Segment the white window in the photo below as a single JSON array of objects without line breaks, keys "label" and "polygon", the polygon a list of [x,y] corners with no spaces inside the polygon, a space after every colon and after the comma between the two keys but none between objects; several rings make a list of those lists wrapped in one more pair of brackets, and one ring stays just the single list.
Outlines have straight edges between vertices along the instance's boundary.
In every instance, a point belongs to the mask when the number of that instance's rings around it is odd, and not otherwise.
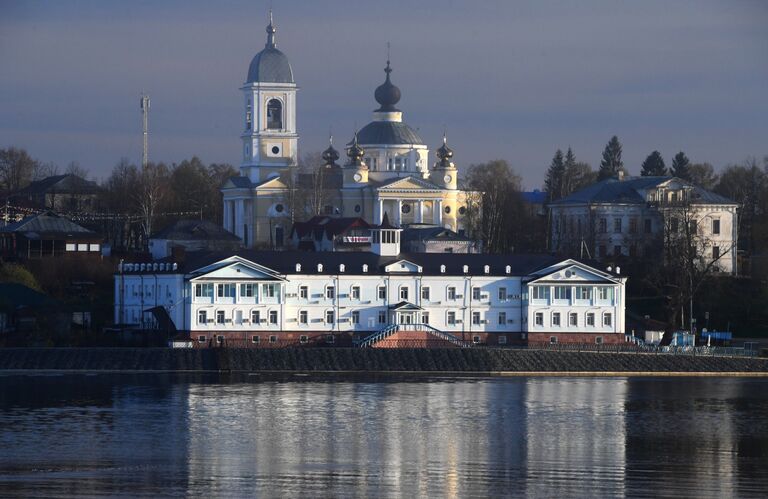
[{"label": "white window", "polygon": [[549,286],[532,286],[532,299],[543,300],[549,300]]},{"label": "white window", "polygon": [[260,323],[260,311],[258,310],[254,310],[252,311],[251,312],[251,323],[257,325]]},{"label": "white window", "polygon": [[610,313],[605,313],[603,317],[603,325],[606,326],[611,326],[612,324],[612,314]]},{"label": "white window", "polygon": [[447,314],[447,321],[446,321],[448,325],[455,325],[456,323],[456,313],[450,310]]},{"label": "white window", "polygon": [[577,326],[578,324],[578,318],[577,313],[569,313],[569,326]]},{"label": "white window", "polygon": [[481,312],[472,312],[472,323],[473,325],[477,325],[481,324],[480,313]]},{"label": "white window", "polygon": [[427,324],[429,324],[429,312],[422,312],[422,323]]},{"label": "white window", "polygon": [[199,311],[198,312],[198,324],[206,324],[207,322],[207,313],[205,310],[201,310]]},{"label": "white window", "polygon": [[334,299],[335,297],[335,287],[333,286],[327,286],[325,292],[326,290],[326,298],[329,299]]},{"label": "white window", "polygon": [[559,300],[570,300],[571,296],[571,286],[554,286],[554,299]]},{"label": "white window", "polygon": [[236,287],[235,284],[217,284],[217,297],[235,298]]},{"label": "white window", "polygon": [[301,335],[300,338],[300,343],[302,344],[306,344],[308,341],[308,336],[306,335]]},{"label": "white window", "polygon": [[720,220],[718,219],[712,219],[712,235],[716,235],[720,234]]},{"label": "white window", "polygon": [[404,286],[400,288],[400,299],[403,300],[407,301],[409,296],[409,288]]},{"label": "white window", "polygon": [[592,312],[586,314],[586,325],[589,326],[594,326],[595,324],[595,318],[594,313],[590,313]]},{"label": "white window", "polygon": [[386,300],[387,293],[386,290],[386,286],[379,286],[378,289],[378,298],[381,300]]},{"label": "white window", "polygon": [[299,297],[303,299],[307,299],[308,297],[308,286],[300,286],[299,289]]},{"label": "white window", "polygon": [[477,301],[479,301],[481,296],[480,289],[479,287],[473,287],[472,290],[472,300]]},{"label": "white window", "polygon": [[89,244],[89,251],[94,252],[98,252],[100,249],[100,245],[98,244]]},{"label": "white window", "polygon": [[77,246],[77,251],[82,251],[87,252],[88,250],[88,244],[80,243],[78,243]]},{"label": "white window", "polygon": [[498,325],[501,326],[505,326],[507,322],[507,317],[506,312],[499,312],[498,315]]},{"label": "white window", "polygon": [[543,313],[541,312],[536,312],[535,315],[535,325],[538,326],[543,326]]},{"label": "white window", "polygon": [[447,299],[450,300],[456,300],[456,288],[454,287],[448,287],[447,290]]},{"label": "white window", "polygon": [[330,310],[326,312],[325,319],[326,323],[331,324],[335,323],[335,315],[334,311]]},{"label": "white window", "polygon": [[256,335],[253,335],[251,340],[252,342],[252,343],[256,344],[260,343],[260,336]]},{"label": "white window", "polygon": [[424,300],[430,300],[430,288],[428,287],[422,287],[421,290],[421,299]]},{"label": "white window", "polygon": [[278,315],[277,311],[273,311],[275,310],[269,312],[269,323],[272,324],[277,324],[278,322]]},{"label": "white window", "polygon": [[201,284],[195,284],[195,297],[213,297],[213,283],[205,283]]},{"label": "white window", "polygon": [[272,343],[277,343],[277,336],[275,335],[270,335],[269,338],[269,342]]},{"label": "white window", "polygon": [[603,344],[603,338],[602,336],[599,336],[595,337],[595,343],[599,345],[602,344]]},{"label": "white window", "polygon": [[557,344],[558,342],[558,338],[555,336],[551,336],[550,339],[550,343],[553,344]]},{"label": "white window", "polygon": [[476,335],[474,336],[473,337],[473,344],[478,344],[482,341],[481,340],[480,336]]},{"label": "white window", "polygon": [[505,287],[500,287],[498,291],[498,298],[500,302],[503,302],[507,300],[507,288]]},{"label": "white window", "polygon": [[272,298],[276,296],[277,289],[277,285],[273,284],[264,284],[262,288],[263,289],[262,293],[264,297]]},{"label": "white window", "polygon": [[379,324],[383,324],[386,323],[386,312],[384,311],[379,311],[378,314],[378,322]]},{"label": "white window", "polygon": [[224,324],[225,320],[225,312],[223,311],[217,311],[216,314],[216,323],[219,324]]},{"label": "white window", "polygon": [[66,243],[66,251],[71,252],[77,251],[76,250],[76,244],[72,243]]},{"label": "white window", "polygon": [[303,310],[299,312],[299,323],[302,324],[308,324],[308,312],[304,310]]},{"label": "white window", "polygon": [[613,298],[613,288],[605,286],[602,286],[597,288],[597,295],[599,300],[612,300]]},{"label": "white window", "polygon": [[560,326],[561,324],[561,316],[559,312],[554,312],[552,315],[552,326]]},{"label": "white window", "polygon": [[357,300],[361,299],[360,298],[360,287],[358,286],[353,286],[351,289],[351,298]]},{"label": "white window", "polygon": [[351,314],[351,323],[355,325],[358,325],[360,322],[360,312],[358,311],[353,311]]},{"label": "white window", "polygon": [[580,286],[578,287],[577,288],[577,295],[578,299],[583,300],[591,300],[592,294],[592,288],[587,286]]},{"label": "white window", "polygon": [[206,341],[207,337],[204,335],[199,335],[198,338],[198,342],[200,343],[204,343]]},{"label": "white window", "polygon": [[240,289],[240,293],[241,297],[254,297],[255,285],[253,284],[241,284]]}]

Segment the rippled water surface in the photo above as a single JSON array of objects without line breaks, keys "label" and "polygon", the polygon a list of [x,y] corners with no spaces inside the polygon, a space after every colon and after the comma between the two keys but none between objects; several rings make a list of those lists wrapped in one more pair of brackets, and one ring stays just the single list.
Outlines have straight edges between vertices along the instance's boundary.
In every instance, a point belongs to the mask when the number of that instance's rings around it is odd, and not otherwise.
[{"label": "rippled water surface", "polygon": [[284,497],[572,497],[760,497],[768,491],[768,380],[716,378],[394,378],[364,379],[289,377],[285,378],[148,375],[0,375],[0,496],[39,497],[97,496]]}]

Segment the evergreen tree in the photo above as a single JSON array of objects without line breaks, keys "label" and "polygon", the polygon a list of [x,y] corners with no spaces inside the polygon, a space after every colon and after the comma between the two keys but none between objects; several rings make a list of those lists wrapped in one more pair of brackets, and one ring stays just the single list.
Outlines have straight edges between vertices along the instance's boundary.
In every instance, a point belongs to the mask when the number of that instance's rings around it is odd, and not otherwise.
[{"label": "evergreen tree", "polygon": [[563,186],[565,178],[565,165],[562,151],[559,148],[556,152],[548,169],[545,180],[545,188],[549,201],[552,201],[560,199],[564,196],[564,191]]},{"label": "evergreen tree", "polygon": [[618,176],[620,171],[625,172],[623,163],[621,158],[622,154],[622,147],[617,136],[613,136],[605,147],[602,157],[602,159],[598,173],[598,180],[602,180],[613,177]]},{"label": "evergreen tree", "polygon": [[680,151],[680,152],[676,154],[673,160],[671,170],[671,174],[676,177],[686,180],[691,180],[691,174],[689,170],[690,162],[684,152]]},{"label": "evergreen tree", "polygon": [[563,197],[570,195],[571,193],[575,191],[574,186],[574,180],[577,174],[576,169],[576,159],[571,147],[569,147],[565,156],[564,163],[564,175],[562,185],[562,193]]},{"label": "evergreen tree", "polygon": [[654,150],[645,160],[642,165],[641,176],[667,176],[667,169],[663,159],[659,151]]}]

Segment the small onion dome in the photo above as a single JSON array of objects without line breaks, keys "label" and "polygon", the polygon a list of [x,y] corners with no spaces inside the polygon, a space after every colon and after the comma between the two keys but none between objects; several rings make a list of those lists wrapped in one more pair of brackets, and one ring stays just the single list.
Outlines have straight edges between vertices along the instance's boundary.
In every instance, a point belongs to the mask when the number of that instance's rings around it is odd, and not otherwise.
[{"label": "small onion dome", "polygon": [[349,159],[349,165],[356,166],[363,166],[363,157],[365,153],[364,149],[358,145],[358,139],[356,131],[353,140],[351,144],[347,149],[347,155]]},{"label": "small onion dome", "polygon": [[380,112],[395,112],[399,110],[394,107],[399,101],[401,97],[401,93],[398,87],[391,83],[390,78],[390,74],[392,71],[389,60],[387,60],[387,65],[385,69],[386,77],[385,82],[376,88],[375,93],[375,100],[380,104],[380,108],[375,111]]},{"label": "small onion dome", "polygon": [[454,154],[452,150],[447,145],[447,139],[445,135],[443,137],[443,145],[436,150],[436,155],[439,160],[438,165],[443,168],[449,168],[454,166],[451,160]]},{"label": "small onion dome", "polygon": [[325,166],[331,168],[337,168],[340,166],[336,162],[340,156],[337,150],[333,146],[333,140],[332,135],[329,140],[330,143],[328,148],[322,153],[322,157],[325,163]]}]

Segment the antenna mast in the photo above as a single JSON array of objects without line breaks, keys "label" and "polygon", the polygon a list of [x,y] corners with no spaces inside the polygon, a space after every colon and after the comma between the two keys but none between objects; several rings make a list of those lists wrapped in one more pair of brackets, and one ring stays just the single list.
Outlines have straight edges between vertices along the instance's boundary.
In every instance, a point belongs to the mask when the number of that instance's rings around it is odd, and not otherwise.
[{"label": "antenna mast", "polygon": [[148,126],[150,103],[149,95],[143,94],[141,96],[140,105],[142,113],[143,137],[142,164],[142,170],[146,170],[148,162]]}]

